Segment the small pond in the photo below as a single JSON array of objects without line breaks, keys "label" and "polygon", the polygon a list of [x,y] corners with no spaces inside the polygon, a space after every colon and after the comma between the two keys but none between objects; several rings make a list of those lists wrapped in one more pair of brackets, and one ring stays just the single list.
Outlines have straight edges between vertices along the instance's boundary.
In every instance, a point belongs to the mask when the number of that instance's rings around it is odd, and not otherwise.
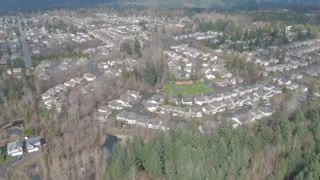
[{"label": "small pond", "polygon": [[31,177],[31,180],[41,180],[40,175],[35,175]]},{"label": "small pond", "polygon": [[116,136],[109,134],[107,134],[106,139],[104,143],[104,147],[106,148],[108,152],[112,153],[113,148],[116,143],[118,142],[118,138]]}]

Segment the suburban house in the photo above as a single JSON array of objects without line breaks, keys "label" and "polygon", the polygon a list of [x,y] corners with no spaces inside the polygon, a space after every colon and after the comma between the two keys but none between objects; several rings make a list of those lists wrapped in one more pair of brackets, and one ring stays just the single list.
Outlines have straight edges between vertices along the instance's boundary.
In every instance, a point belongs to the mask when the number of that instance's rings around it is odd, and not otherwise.
[{"label": "suburban house", "polygon": [[70,87],[75,87],[76,86],[76,82],[72,81],[68,81],[64,83],[65,86]]},{"label": "suburban house", "polygon": [[253,121],[262,119],[264,117],[263,114],[262,114],[257,110],[252,110],[250,111],[251,115],[255,118],[251,119],[251,122],[253,122]]},{"label": "suburban house", "polygon": [[96,79],[96,76],[94,74],[90,73],[85,73],[84,75],[83,73],[83,77],[89,82],[92,81]]},{"label": "suburban house", "polygon": [[237,89],[239,90],[239,95],[242,96],[246,94],[247,92],[245,88],[241,86]]},{"label": "suburban house", "polygon": [[98,121],[105,122],[108,118],[111,113],[112,115],[113,109],[112,109],[108,106],[106,105],[101,107],[97,110],[99,111],[95,113],[95,116]]},{"label": "suburban house", "polygon": [[158,119],[153,119],[147,116],[144,116],[138,115],[132,112],[123,111],[117,115],[117,120],[119,121],[123,121],[129,124],[136,125],[144,128],[155,129],[157,130],[160,129],[165,131],[169,129],[169,128],[162,126],[162,121]]},{"label": "suburban house", "polygon": [[202,117],[202,111],[201,107],[191,107],[189,112],[190,112],[192,118],[198,118]]},{"label": "suburban house", "polygon": [[202,110],[205,114],[210,115],[215,115],[217,112],[217,108],[211,105],[206,105],[202,107]]},{"label": "suburban house", "polygon": [[184,117],[186,112],[184,108],[180,107],[172,107],[172,114],[173,116]]},{"label": "suburban house", "polygon": [[206,79],[211,80],[216,78],[217,77],[213,74],[207,74],[205,75]]},{"label": "suburban house", "polygon": [[127,94],[131,96],[136,99],[140,98],[139,92],[135,90],[127,90],[126,93]]},{"label": "suburban house", "polygon": [[18,140],[14,142],[12,142],[7,144],[7,154],[13,156],[21,156],[23,153],[23,142],[22,140]]},{"label": "suburban house", "polygon": [[154,119],[150,119],[150,120],[146,122],[146,128],[151,129],[159,130],[159,129],[163,131],[166,131],[170,129],[170,128],[163,126],[163,121],[162,123],[161,119],[155,118]]},{"label": "suburban house", "polygon": [[292,90],[297,90],[299,88],[299,84],[295,83],[292,83],[292,84],[285,86],[288,88]]},{"label": "suburban house", "polygon": [[70,81],[74,82],[76,84],[81,84],[82,83],[84,78],[81,77],[77,77],[70,80]]},{"label": "suburban house", "polygon": [[233,89],[231,92],[231,96],[234,98],[238,96],[239,92],[239,90],[237,89]]},{"label": "suburban house", "polygon": [[108,106],[104,105],[106,106],[101,106],[98,110],[98,112],[104,113],[110,115],[112,112],[112,108],[111,110]]},{"label": "suburban house", "polygon": [[273,110],[268,107],[260,107],[258,110],[262,115],[266,117],[270,117],[273,113]]},{"label": "suburban house", "polygon": [[273,94],[278,94],[282,93],[282,88],[278,87],[274,89],[271,91]]},{"label": "suburban house", "polygon": [[127,111],[123,111],[119,113],[116,117],[118,121],[123,121],[128,123],[129,124],[136,124],[136,115],[133,113]]},{"label": "suburban house", "polygon": [[308,92],[308,87],[304,86],[305,85],[300,85],[300,91],[303,92]]},{"label": "suburban house", "polygon": [[55,97],[50,97],[46,99],[45,98],[44,103],[48,110],[49,109],[51,108],[53,104],[57,102],[57,98]]},{"label": "suburban house", "polygon": [[135,99],[131,96],[127,94],[123,94],[117,102],[121,103],[123,106],[127,107],[131,107],[131,103],[135,101]]},{"label": "suburban house", "polygon": [[122,110],[124,107],[122,103],[118,102],[118,99],[114,99],[116,100],[113,100],[109,102],[108,103],[108,107],[112,108],[110,109],[118,110]]},{"label": "suburban house", "polygon": [[223,101],[224,97],[224,95],[222,94],[218,94],[216,100],[216,101],[221,102],[219,101]]},{"label": "suburban house", "polygon": [[184,99],[183,97],[181,103],[184,105],[193,105],[193,99],[188,97],[184,97]]},{"label": "suburban house", "polygon": [[108,115],[104,114],[106,113],[99,112],[95,112],[93,115],[96,120],[102,122],[106,122],[108,119]]},{"label": "suburban house", "polygon": [[42,100],[44,100],[49,98],[53,95],[47,91],[41,94]]},{"label": "suburban house", "polygon": [[159,104],[163,102],[164,101],[164,97],[161,95],[153,95],[152,97],[148,99],[148,102],[151,103]]},{"label": "suburban house", "polygon": [[171,114],[172,110],[172,106],[170,105],[164,105],[159,107],[159,112],[160,114],[164,114],[168,115]]},{"label": "suburban house", "polygon": [[264,87],[263,85],[263,90],[268,91],[270,91],[274,89],[275,87],[276,86],[269,85],[265,85]]},{"label": "suburban house", "polygon": [[146,110],[151,111],[149,112],[154,112],[158,109],[159,105],[159,104],[154,102],[150,102],[148,101],[145,105]]},{"label": "suburban house", "polygon": [[68,87],[67,86],[63,84],[58,84],[60,85],[55,86],[55,92],[58,93],[63,92],[67,92],[68,91]]},{"label": "suburban house", "polygon": [[256,119],[256,115],[247,110],[241,110],[237,112],[236,112],[231,115],[231,120],[235,122],[233,125],[233,128],[236,128],[241,125],[244,124],[255,121]]},{"label": "suburban house", "polygon": [[168,99],[168,103],[176,105],[179,105],[181,101],[180,100],[179,98],[174,96],[170,96]]},{"label": "suburban house", "polygon": [[206,96],[206,100],[208,104],[210,104],[217,101],[218,96],[216,94],[212,94],[208,96]]},{"label": "suburban house", "polygon": [[228,92],[225,92],[223,96],[225,96],[223,98],[224,100],[231,99],[232,98],[232,94]]},{"label": "suburban house", "polygon": [[208,102],[206,98],[203,96],[198,96],[194,98],[195,105],[196,104],[200,106],[202,106],[202,105],[207,103]]},{"label": "suburban house", "polygon": [[41,144],[40,137],[33,137],[31,138],[26,138],[26,148],[28,152],[29,153],[39,151],[41,147]]},{"label": "suburban house", "polygon": [[222,102],[225,103],[228,109],[235,109],[236,108],[236,104],[234,100],[233,99],[229,99]]}]

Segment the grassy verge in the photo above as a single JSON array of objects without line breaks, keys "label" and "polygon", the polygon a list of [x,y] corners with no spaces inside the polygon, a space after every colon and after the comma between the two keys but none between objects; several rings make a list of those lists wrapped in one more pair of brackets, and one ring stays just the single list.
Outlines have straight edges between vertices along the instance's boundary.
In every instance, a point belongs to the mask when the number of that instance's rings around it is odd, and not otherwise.
[{"label": "grassy verge", "polygon": [[13,157],[8,155],[1,155],[0,158],[0,163],[6,166],[12,163],[13,159]]}]

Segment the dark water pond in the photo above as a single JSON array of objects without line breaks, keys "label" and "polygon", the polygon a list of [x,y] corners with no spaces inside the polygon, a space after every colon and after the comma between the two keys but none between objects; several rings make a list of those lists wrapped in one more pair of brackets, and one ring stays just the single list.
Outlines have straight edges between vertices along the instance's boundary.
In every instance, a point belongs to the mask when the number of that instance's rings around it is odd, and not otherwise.
[{"label": "dark water pond", "polygon": [[118,142],[118,138],[116,136],[109,134],[107,134],[106,139],[104,145],[104,146],[107,150],[108,152],[112,153],[113,148],[116,143]]},{"label": "dark water pond", "polygon": [[31,180],[41,180],[40,175],[35,175],[31,177]]}]

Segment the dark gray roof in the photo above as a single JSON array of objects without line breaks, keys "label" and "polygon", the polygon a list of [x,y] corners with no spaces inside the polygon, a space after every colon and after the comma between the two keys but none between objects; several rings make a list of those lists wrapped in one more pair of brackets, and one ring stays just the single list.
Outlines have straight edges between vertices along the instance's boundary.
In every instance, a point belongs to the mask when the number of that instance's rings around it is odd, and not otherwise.
[{"label": "dark gray roof", "polygon": [[8,143],[7,145],[7,149],[8,151],[12,151],[12,150],[17,148],[20,147],[22,148],[23,146],[23,141],[21,140],[16,140],[18,141]]},{"label": "dark gray roof", "polygon": [[158,105],[158,104],[150,102],[147,102],[145,105],[145,107],[157,107]]},{"label": "dark gray roof", "polygon": [[30,143],[30,145],[34,145],[40,142],[40,137],[39,136],[37,137],[28,138],[26,141],[26,145],[27,147]]},{"label": "dark gray roof", "polygon": [[189,97],[185,97],[181,99],[184,101],[182,102],[192,102],[193,100],[194,99]]}]

